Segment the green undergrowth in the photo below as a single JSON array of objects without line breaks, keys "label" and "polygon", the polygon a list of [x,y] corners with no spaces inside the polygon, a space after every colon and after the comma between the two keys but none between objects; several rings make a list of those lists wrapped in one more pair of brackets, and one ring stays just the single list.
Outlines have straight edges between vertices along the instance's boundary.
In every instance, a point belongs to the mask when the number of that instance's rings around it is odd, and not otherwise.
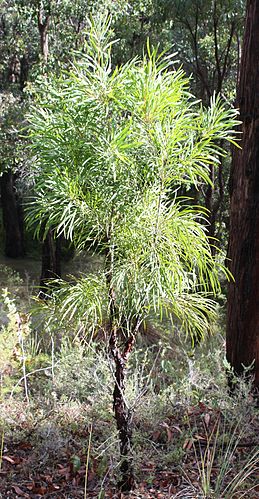
[{"label": "green undergrowth", "polygon": [[[221,332],[221,326],[216,324],[213,328],[214,334],[208,335],[202,343],[194,348],[190,341],[169,330],[160,334],[147,329],[139,339],[129,361],[127,375],[126,401],[132,412],[133,442],[132,458],[134,462],[138,481],[144,481],[149,488],[153,486],[158,472],[162,470],[172,470],[182,478],[180,488],[199,497],[219,497],[223,490],[226,497],[239,497],[236,492],[248,490],[254,485],[254,465],[258,466],[258,411],[250,394],[249,384],[243,380],[236,380],[236,393],[231,396],[228,390],[226,373],[229,368],[224,357],[224,339]],[[71,323],[66,336],[65,328],[57,332],[57,327],[40,329],[25,311],[27,305],[19,297],[19,292],[14,298],[7,286],[2,292],[0,347],[1,394],[0,429],[6,443],[29,442],[33,449],[30,456],[37,470],[69,460],[73,467],[73,458],[80,467],[85,466],[90,427],[92,431],[89,470],[101,487],[115,479],[119,461],[118,438],[113,414],[112,399],[114,380],[111,362],[107,353],[104,338],[88,343],[77,335],[71,336]],[[233,480],[255,454],[255,461],[251,465],[251,475],[237,483]],[[225,473],[222,467],[227,458],[228,466]]]}]

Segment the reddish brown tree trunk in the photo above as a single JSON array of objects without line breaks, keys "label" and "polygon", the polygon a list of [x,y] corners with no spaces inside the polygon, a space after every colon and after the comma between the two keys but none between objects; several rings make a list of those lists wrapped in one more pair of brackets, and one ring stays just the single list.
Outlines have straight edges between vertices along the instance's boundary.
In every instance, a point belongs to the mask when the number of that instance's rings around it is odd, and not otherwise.
[{"label": "reddish brown tree trunk", "polygon": [[130,457],[132,442],[132,430],[131,413],[126,404],[125,397],[125,385],[126,365],[130,354],[134,345],[135,340],[133,335],[128,338],[122,351],[118,348],[117,341],[118,340],[116,326],[113,325],[110,334],[110,340],[109,345],[111,354],[115,364],[115,385],[113,395],[113,406],[117,428],[119,434],[120,448],[121,464],[120,468],[121,474],[121,480],[118,487],[123,491],[129,491],[133,489],[135,484],[131,455]]},{"label": "reddish brown tree trunk", "polygon": [[[132,435],[131,418],[131,414],[125,399],[125,379],[127,362],[135,342],[135,335],[139,328],[138,320],[134,326],[134,329],[126,340],[125,335],[120,323],[118,326],[119,316],[116,301],[115,291],[112,284],[114,261],[114,249],[112,243],[112,236],[113,228],[112,221],[107,236],[106,265],[106,279],[109,302],[109,321],[108,325],[109,343],[109,351],[115,366],[115,384],[113,394],[113,408],[119,436],[121,464],[120,468],[121,474],[121,479],[119,483],[119,487],[121,491],[131,491],[134,487],[134,473],[131,456],[131,441]],[[120,341],[121,346],[117,345]]]},{"label": "reddish brown tree trunk", "polygon": [[242,133],[241,148],[234,151],[230,184],[231,205],[230,212],[230,232],[228,257],[230,258],[230,269],[234,276],[235,282],[231,282],[229,286],[227,324],[227,358],[237,374],[241,374],[243,370],[243,365],[247,366],[254,362],[255,387],[259,389],[259,0],[247,0],[247,13],[237,101],[243,123],[240,129]]}]

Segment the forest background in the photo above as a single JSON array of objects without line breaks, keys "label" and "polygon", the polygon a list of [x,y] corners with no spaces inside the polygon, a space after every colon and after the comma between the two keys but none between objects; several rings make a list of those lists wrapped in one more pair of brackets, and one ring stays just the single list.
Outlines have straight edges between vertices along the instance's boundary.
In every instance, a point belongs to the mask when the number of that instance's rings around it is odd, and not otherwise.
[{"label": "forest background", "polygon": [[[52,227],[37,229],[38,238],[34,238],[33,211],[26,226],[25,213],[34,191],[37,173],[28,135],[28,116],[34,104],[44,100],[44,82],[58,79],[64,70],[68,73],[76,60],[86,53],[89,34],[89,16],[102,20],[108,11],[111,21],[108,31],[117,42],[113,45],[111,62],[112,68],[126,64],[135,57],[147,53],[147,43],[168,55],[174,53],[174,71],[182,68],[190,80],[191,93],[206,107],[219,95],[226,110],[235,108],[246,10],[245,2],[230,0],[114,1],[103,3],[92,1],[17,1],[1,1],[0,30],[1,34],[0,87],[1,130],[0,135],[1,159],[1,270],[2,288],[0,354],[1,384],[1,430],[0,479],[4,497],[115,497],[118,492],[118,478],[125,470],[120,427],[118,437],[112,406],[115,356],[108,352],[103,324],[91,329],[91,342],[82,325],[71,311],[62,319],[58,310],[49,305],[51,292],[47,279],[62,276],[69,285],[83,274],[97,274],[104,254],[90,245],[79,252],[76,245],[56,235]],[[127,453],[131,472],[133,467],[135,491],[131,497],[258,497],[258,440],[255,435],[258,424],[256,401],[251,394],[253,366],[246,365],[240,378],[225,358],[227,275],[220,271],[221,292],[217,294],[216,314],[192,336],[168,319],[149,321],[141,325],[139,338],[129,359],[126,389],[121,400],[133,433]],[[206,210],[206,226],[211,255],[222,269],[226,260],[230,221],[229,181],[231,166],[231,147],[220,135],[217,145],[228,153],[210,165],[207,182],[199,182],[199,189],[190,184],[181,186],[179,196],[188,197],[189,206],[203,206]],[[82,298],[77,307],[83,314]],[[230,375],[232,392],[228,390]]]}]

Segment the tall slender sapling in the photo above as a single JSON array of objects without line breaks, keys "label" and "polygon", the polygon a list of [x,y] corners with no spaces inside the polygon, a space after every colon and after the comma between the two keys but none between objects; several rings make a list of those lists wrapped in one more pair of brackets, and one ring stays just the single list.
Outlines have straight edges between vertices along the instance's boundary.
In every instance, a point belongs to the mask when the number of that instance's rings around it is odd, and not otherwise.
[{"label": "tall slender sapling", "polygon": [[141,326],[150,316],[160,322],[165,315],[186,332],[201,333],[206,329],[215,305],[209,294],[220,291],[218,275],[220,265],[213,259],[206,233],[206,213],[200,206],[192,206],[190,200],[176,197],[182,185],[198,187],[209,182],[209,168],[225,152],[217,145],[222,138],[233,143],[236,114],[235,110],[225,110],[218,99],[213,99],[208,109],[203,108],[188,91],[188,81],[181,69],[175,70],[171,58],[161,54],[147,46],[147,53],[142,60],[135,59],[120,67],[112,68],[112,42],[110,38],[110,20],[89,21],[89,34],[85,54],[80,54],[71,71],[44,83],[29,117],[30,147],[34,157],[35,195],[28,205],[27,220],[38,235],[44,226],[45,234],[53,227],[57,235],[70,239],[78,249],[82,250],[90,245],[93,252],[100,252],[104,257],[98,272],[85,275],[72,284],[62,281],[54,297],[65,317],[78,317],[90,335],[101,324],[107,323],[107,342],[115,368],[114,409],[120,441],[121,463],[121,488],[126,491],[133,487],[134,477],[131,459],[131,415],[125,399],[125,372],[128,359]]}]

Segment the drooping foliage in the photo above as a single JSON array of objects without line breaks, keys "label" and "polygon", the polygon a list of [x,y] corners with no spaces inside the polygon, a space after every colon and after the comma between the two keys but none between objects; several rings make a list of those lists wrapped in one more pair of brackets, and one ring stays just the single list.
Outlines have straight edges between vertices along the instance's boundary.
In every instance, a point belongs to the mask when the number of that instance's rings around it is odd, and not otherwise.
[{"label": "drooping foliage", "polygon": [[[191,82],[192,91],[207,104],[214,91],[224,93],[224,98],[232,99],[238,67],[240,40],[243,25],[244,1],[222,0],[191,1],[165,0],[131,0],[127,2],[120,0],[107,0],[103,2],[80,0],[70,2],[66,0],[32,0],[3,0],[0,7],[0,46],[2,55],[0,65],[0,85],[1,89],[0,118],[5,133],[0,137],[1,161],[0,171],[15,174],[12,179],[16,193],[20,192],[17,207],[10,199],[10,192],[6,188],[6,182],[2,182],[3,195],[13,207],[10,211],[17,212],[25,191],[29,189],[27,171],[30,167],[23,145],[20,149],[16,131],[24,117],[27,106],[27,99],[38,75],[50,71],[59,74],[61,69],[69,68],[73,50],[84,51],[84,43],[88,30],[86,18],[91,14],[95,15],[107,9],[112,15],[111,29],[120,41],[114,48],[112,56],[113,64],[121,64],[142,53],[147,35],[153,44],[168,52],[176,51],[178,61],[187,73],[193,75]],[[220,244],[225,245],[228,221],[226,191],[225,187],[228,182],[228,162],[224,161],[217,173],[211,167],[211,179],[214,183],[214,188],[208,187],[201,195],[196,196],[197,201],[210,210],[210,235],[220,238]],[[4,239],[15,239],[16,235],[12,229],[13,223],[4,224]],[[23,239],[23,217],[16,221],[16,234],[21,224],[19,237]],[[31,236],[26,235],[26,251],[30,253]],[[4,202],[3,219],[10,219],[5,210]],[[49,249],[48,264],[53,264]],[[5,254],[12,256],[9,252],[5,246]],[[18,251],[16,256],[24,254]],[[49,247],[46,240],[44,246]]]},{"label": "drooping foliage", "polygon": [[56,295],[63,298],[63,309],[73,315],[77,313],[94,327],[109,314],[110,297],[107,287],[113,290],[116,301],[116,320],[129,331],[136,320],[141,321],[151,315],[162,316],[164,312],[179,321],[186,331],[203,331],[214,305],[208,293],[219,292],[218,265],[211,256],[210,246],[206,236],[206,214],[200,206],[191,206],[188,200],[177,197],[178,190],[183,185],[199,187],[209,181],[209,168],[224,152],[218,145],[218,139],[233,141],[237,111],[224,109],[219,99],[212,99],[209,109],[203,108],[188,91],[188,81],[182,70],[174,70],[173,58],[160,55],[147,45],[147,54],[142,60],[134,59],[120,67],[112,68],[111,55],[113,44],[109,39],[110,20],[89,23],[89,37],[84,56],[74,62],[73,70],[59,78],[42,81],[38,101],[29,115],[30,147],[34,155],[35,195],[28,205],[27,220],[38,235],[43,226],[46,234],[50,228],[74,242],[78,249],[91,246],[104,255],[104,264],[97,276],[85,275],[74,286],[64,283]]}]

